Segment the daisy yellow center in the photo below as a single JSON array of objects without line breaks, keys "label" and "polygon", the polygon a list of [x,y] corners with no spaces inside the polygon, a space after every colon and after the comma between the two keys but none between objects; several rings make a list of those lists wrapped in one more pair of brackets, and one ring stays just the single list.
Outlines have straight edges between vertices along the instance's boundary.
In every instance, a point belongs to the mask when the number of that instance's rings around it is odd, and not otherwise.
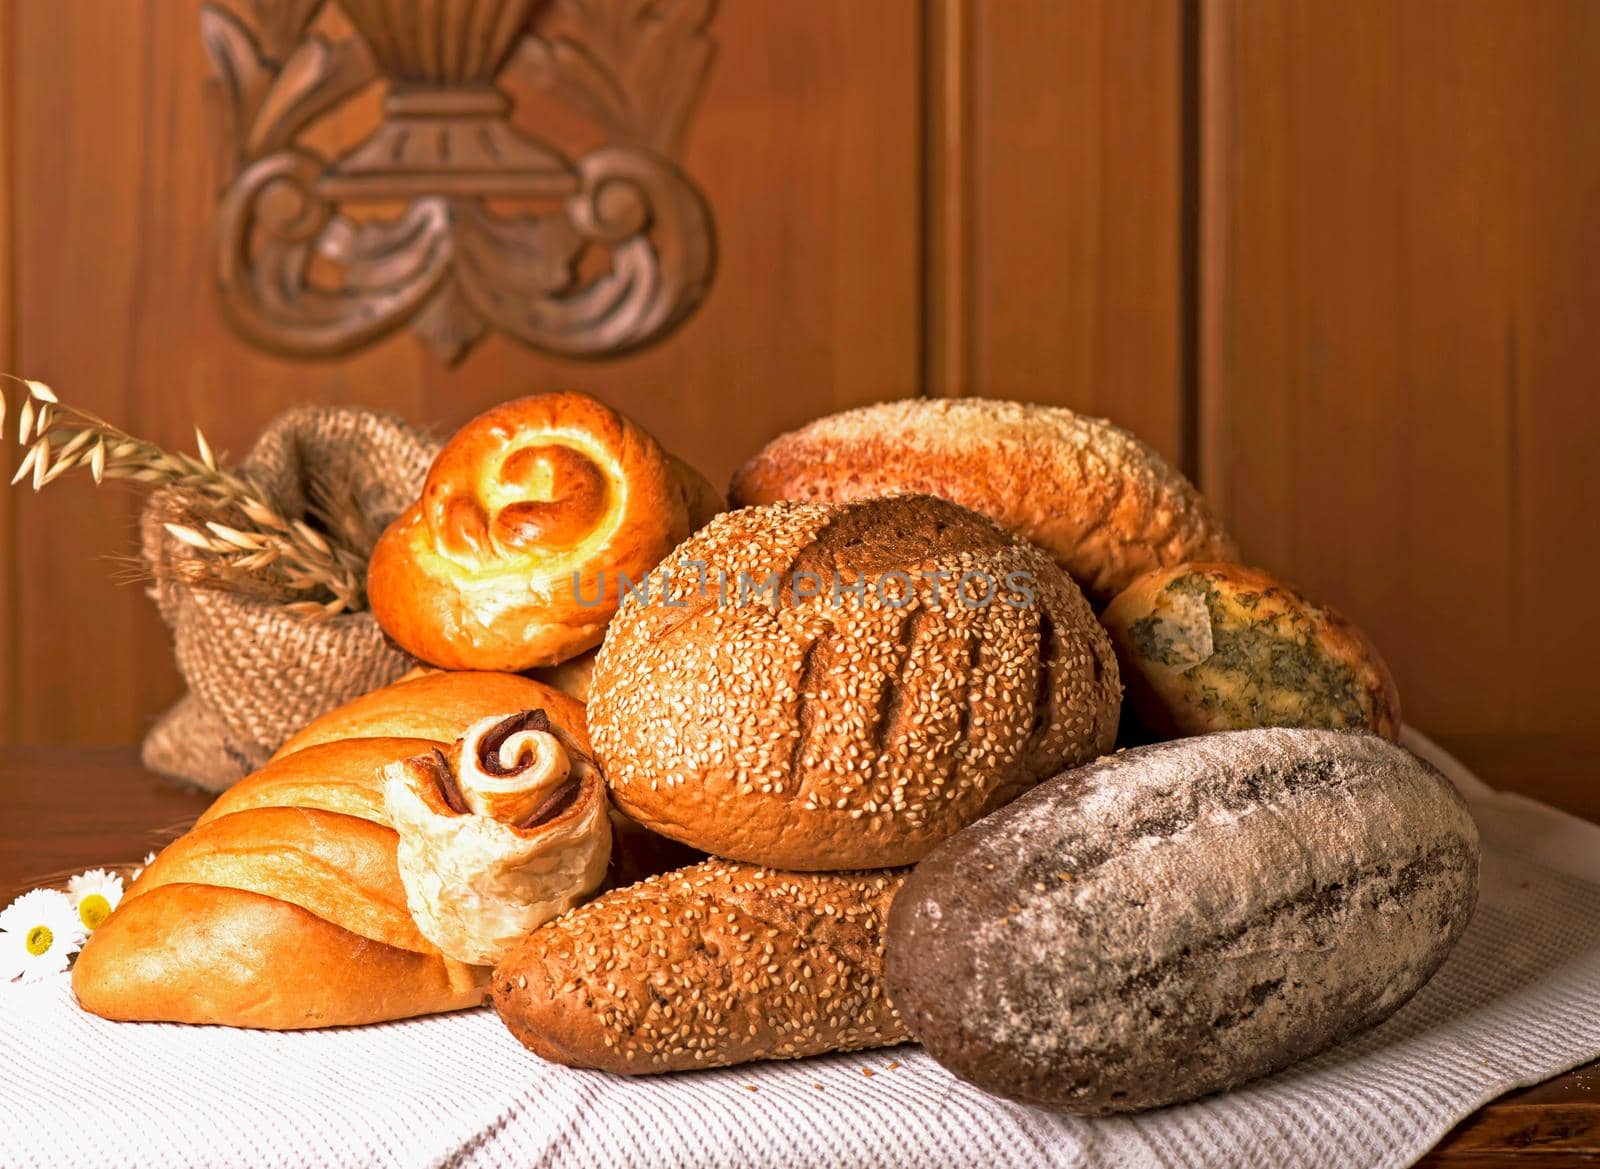
[{"label": "daisy yellow center", "polygon": [[49,927],[41,924],[31,928],[26,937],[26,948],[30,955],[37,957],[48,951],[53,943],[53,934]]},{"label": "daisy yellow center", "polygon": [[93,931],[110,915],[111,907],[106,897],[98,893],[93,893],[83,898],[78,905],[78,914],[86,928]]}]

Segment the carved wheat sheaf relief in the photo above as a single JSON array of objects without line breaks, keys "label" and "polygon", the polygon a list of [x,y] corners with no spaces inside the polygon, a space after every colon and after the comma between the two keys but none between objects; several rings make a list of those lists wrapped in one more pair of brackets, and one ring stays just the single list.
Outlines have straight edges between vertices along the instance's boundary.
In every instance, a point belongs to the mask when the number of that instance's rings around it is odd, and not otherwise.
[{"label": "carved wheat sheaf relief", "polygon": [[[239,10],[203,4],[201,28],[223,114],[226,185],[218,209],[217,282],[229,318],[246,338],[272,352],[302,358],[336,358],[408,326],[445,363],[456,363],[493,328],[547,353],[596,358],[630,351],[665,336],[689,316],[707,292],[714,263],[713,222],[703,197],[675,160],[711,60],[711,0],[252,0]],[[512,121],[512,100],[500,83],[510,71],[520,71],[544,92],[593,123],[605,142],[573,159]],[[382,122],[364,141],[330,159],[308,140],[317,125],[373,85],[382,87]],[[319,17],[337,7],[353,33],[330,36]]]}]

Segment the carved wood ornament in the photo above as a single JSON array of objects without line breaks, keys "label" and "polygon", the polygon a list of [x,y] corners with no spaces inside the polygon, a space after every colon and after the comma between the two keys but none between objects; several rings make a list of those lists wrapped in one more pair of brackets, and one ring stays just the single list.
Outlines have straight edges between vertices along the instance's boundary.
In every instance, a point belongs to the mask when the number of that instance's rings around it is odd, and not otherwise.
[{"label": "carved wood ornament", "polygon": [[[711,0],[249,0],[243,12],[203,4],[200,25],[224,111],[228,182],[219,207],[217,280],[229,316],[247,339],[269,350],[294,357],[325,358],[346,354],[407,325],[444,361],[453,365],[494,327],[541,351],[591,358],[625,352],[657,340],[682,323],[706,294],[714,262],[713,229],[705,200],[673,160],[709,64]],[[526,70],[535,85],[594,122],[607,141],[574,160],[513,124],[511,99],[496,82],[507,70]],[[382,124],[364,141],[331,161],[305,140],[314,126],[373,83],[383,83]],[[342,10],[355,35],[330,36],[311,27],[325,6]]]}]

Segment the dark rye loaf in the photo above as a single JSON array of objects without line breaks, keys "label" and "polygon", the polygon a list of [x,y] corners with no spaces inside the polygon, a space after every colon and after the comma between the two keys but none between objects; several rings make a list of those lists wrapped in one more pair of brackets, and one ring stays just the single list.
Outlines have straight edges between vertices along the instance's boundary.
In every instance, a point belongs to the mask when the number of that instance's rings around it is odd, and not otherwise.
[{"label": "dark rye loaf", "polygon": [[1401,1006],[1436,970],[1472,915],[1477,893],[1478,833],[1459,795],[1432,766],[1379,737],[1320,730],[1262,729],[1212,735],[1125,752],[1057,777],[944,843],[915,868],[891,908],[885,959],[890,994],[908,1027],[935,1058],[959,1075],[995,1093],[1084,1115],[1129,1111],[1191,1099],[1267,1074],[1376,1024]]}]

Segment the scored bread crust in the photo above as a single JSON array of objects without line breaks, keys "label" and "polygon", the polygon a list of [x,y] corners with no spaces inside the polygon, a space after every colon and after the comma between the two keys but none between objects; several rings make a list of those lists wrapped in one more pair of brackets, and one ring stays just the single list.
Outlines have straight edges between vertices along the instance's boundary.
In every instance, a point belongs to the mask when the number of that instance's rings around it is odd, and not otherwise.
[{"label": "scored bread crust", "polygon": [[[1121,694],[1109,640],[1079,591],[1042,552],[971,511],[929,496],[898,496],[833,505],[779,504],[724,514],[682,545],[667,563],[691,582],[703,564],[708,587],[675,599],[629,597],[596,660],[589,707],[591,733],[617,805],[648,828],[715,855],[788,869],[821,870],[896,866],[914,862],[937,842],[1049,775],[1111,749]],[[958,575],[984,572],[1001,587],[1013,572],[1030,581],[1033,604],[971,606],[955,597]],[[776,605],[737,595],[739,574],[790,582],[815,577],[825,582],[818,596],[798,600],[787,583]],[[878,581],[915,585],[899,607],[877,600]],[[866,601],[831,589],[839,581],[865,581]],[[937,600],[923,572],[949,573]]]},{"label": "scored bread crust", "polygon": [[588,738],[583,704],[545,684],[517,675],[490,671],[446,671],[412,677],[368,693],[316,719],[282,745],[272,758],[274,762],[312,745],[355,738],[406,737],[449,743],[461,736],[469,725],[486,717],[529,709],[542,709],[588,752]]},{"label": "scored bread crust", "polygon": [[708,861],[607,894],[537,930],[496,968],[492,990],[494,1005],[514,1035],[538,1055],[565,1065],[633,1075],[723,1066],[761,1059],[782,1059],[905,1043],[908,1034],[884,992],[882,939],[889,906],[905,872],[808,874],[767,870],[718,860]]},{"label": "scored bread crust", "polygon": [[929,493],[977,510],[1044,548],[1099,607],[1144,571],[1189,560],[1233,560],[1238,551],[1196,489],[1152,448],[1115,424],[1060,408],[978,398],[916,399],[880,403],[828,416],[774,439],[735,473],[729,493],[734,508],[783,500],[844,501],[900,491]]}]

